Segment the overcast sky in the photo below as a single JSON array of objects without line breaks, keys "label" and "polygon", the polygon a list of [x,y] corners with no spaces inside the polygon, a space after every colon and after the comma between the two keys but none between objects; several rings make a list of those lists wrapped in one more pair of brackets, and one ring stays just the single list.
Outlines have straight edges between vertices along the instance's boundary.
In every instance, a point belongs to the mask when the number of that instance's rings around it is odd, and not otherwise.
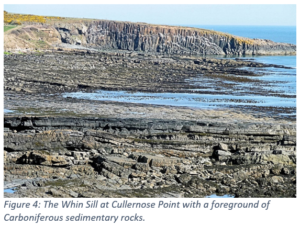
[{"label": "overcast sky", "polygon": [[42,15],[69,17],[88,18],[138,22],[144,22],[156,24],[183,25],[258,25],[263,26],[267,25],[278,26],[296,26],[296,5],[7,5],[3,7],[7,12]]}]

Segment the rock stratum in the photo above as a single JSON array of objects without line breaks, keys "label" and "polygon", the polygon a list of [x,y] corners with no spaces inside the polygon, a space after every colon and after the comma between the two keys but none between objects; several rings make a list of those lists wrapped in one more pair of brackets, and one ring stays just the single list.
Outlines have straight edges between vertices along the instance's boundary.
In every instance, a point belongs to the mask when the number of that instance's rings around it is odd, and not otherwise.
[{"label": "rock stratum", "polygon": [[5,39],[4,50],[7,51],[30,51],[40,49],[50,49],[61,44],[68,44],[70,48],[87,48],[111,50],[124,50],[163,54],[198,55],[296,55],[296,45],[283,43],[278,43],[268,40],[244,38],[220,32],[196,28],[175,26],[155,25],[140,23],[124,22],[101,20],[60,19],[43,23],[26,23],[5,33]]},{"label": "rock stratum", "polygon": [[294,197],[296,189],[296,129],[294,125],[265,123],[261,122],[236,123],[201,121],[146,119],[133,119],[73,117],[5,117],[4,123],[5,129],[4,141],[5,157],[5,186],[19,185],[18,191],[13,194],[6,194],[7,197],[202,197],[213,194],[228,194],[237,197]]}]

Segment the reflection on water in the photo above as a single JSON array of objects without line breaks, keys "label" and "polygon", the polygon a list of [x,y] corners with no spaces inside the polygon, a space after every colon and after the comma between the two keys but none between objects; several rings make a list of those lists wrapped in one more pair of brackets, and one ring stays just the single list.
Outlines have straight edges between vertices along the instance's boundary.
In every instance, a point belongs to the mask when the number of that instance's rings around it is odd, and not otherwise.
[{"label": "reflection on water", "polygon": [[13,110],[5,109],[4,108],[4,113],[10,113],[15,112]]},{"label": "reflection on water", "polygon": [[267,96],[244,96],[222,95],[201,94],[187,93],[146,93],[138,92],[132,93],[124,91],[105,91],[101,90],[94,93],[85,93],[81,92],[67,93],[63,94],[64,97],[69,97],[74,98],[95,100],[108,101],[114,101],[135,103],[152,104],[162,105],[181,106],[193,107],[198,108],[215,108],[226,105],[238,105],[272,107],[296,107],[296,102],[295,98],[288,98]]},{"label": "reflection on water", "polygon": [[227,195],[219,196],[215,194],[213,194],[209,196],[206,196],[206,198],[233,198],[235,197],[231,195]]},{"label": "reflection on water", "polygon": [[214,94],[184,93],[152,93],[117,91],[106,91],[100,90],[94,93],[85,93],[79,92],[62,94],[66,97],[85,99],[107,101],[113,101],[161,105],[182,106],[198,108],[218,108],[226,106],[245,106],[268,107],[275,107],[296,108],[296,56],[257,56],[253,57],[238,57],[247,60],[254,60],[263,63],[280,65],[293,68],[291,69],[269,67],[263,68],[241,68],[244,70],[252,70],[261,75],[253,77],[249,76],[242,76],[246,78],[253,79],[259,82],[252,83],[250,82],[233,82],[224,80],[222,84],[232,84],[226,88],[226,85],[221,87],[217,85],[220,80],[212,78],[203,77],[199,74],[199,78],[194,78],[187,81],[195,85],[199,84],[199,89],[189,90],[194,91],[212,92]]},{"label": "reflection on water", "polygon": [[4,193],[13,193],[16,192],[12,189],[4,189]]},{"label": "reflection on water", "polygon": [[[262,74],[264,75],[255,77],[256,80],[259,80],[265,84],[258,88],[262,88],[269,92],[275,91],[283,94],[296,95],[296,56],[254,56],[252,57],[242,57],[228,58],[231,59],[235,59],[237,58],[245,60],[254,60],[254,61],[266,64],[278,65],[287,67],[291,67],[292,69],[280,68],[268,67],[264,68],[248,67],[244,67],[240,69],[254,72],[257,74]],[[247,87],[247,83],[239,85]],[[248,78],[252,78],[249,76],[242,76]],[[266,81],[268,85],[265,86]]]},{"label": "reflection on water", "polygon": [[269,82],[270,87],[269,90],[278,91],[287,94],[296,95],[296,56],[261,56],[259,57],[254,57],[255,61],[261,62],[267,64],[273,64],[280,65],[288,67],[292,67],[292,69],[278,68],[271,67],[267,68],[245,68],[245,70],[250,70],[255,72],[259,74],[263,73],[267,74],[256,78],[262,81]]},{"label": "reflection on water", "polygon": [[[280,65],[287,67],[291,67],[293,69],[269,67],[261,68],[257,67],[253,68],[245,67],[241,70],[251,70],[260,76],[233,75],[236,77],[243,77],[247,80],[237,80],[233,82],[222,77],[217,78],[200,75],[196,78],[188,79],[186,81],[194,85],[199,86],[199,89],[188,90],[189,93],[151,93],[118,91],[106,91],[100,90],[93,93],[85,93],[81,92],[67,93],[63,94],[64,97],[69,97],[83,99],[137,103],[162,105],[181,106],[197,108],[219,108],[228,106],[232,107],[236,106],[241,107],[256,106],[254,107],[289,108],[289,113],[295,114],[296,110],[296,56],[257,56],[253,57],[238,57],[247,60],[257,61],[265,64]],[[190,93],[191,92],[204,92],[202,93]]]}]

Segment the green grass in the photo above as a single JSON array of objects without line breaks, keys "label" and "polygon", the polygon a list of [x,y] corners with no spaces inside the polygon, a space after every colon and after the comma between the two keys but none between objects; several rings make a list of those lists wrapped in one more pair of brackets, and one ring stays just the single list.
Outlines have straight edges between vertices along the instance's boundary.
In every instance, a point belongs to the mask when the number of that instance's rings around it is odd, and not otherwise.
[{"label": "green grass", "polygon": [[29,41],[35,45],[37,49],[45,49],[49,47],[49,46],[45,41],[37,40],[31,40]]},{"label": "green grass", "polygon": [[18,26],[16,25],[5,25],[4,28],[4,32],[5,32]]},{"label": "green grass", "polygon": [[60,179],[53,181],[49,181],[45,182],[44,186],[59,187],[68,187],[72,186],[77,187],[88,187],[79,179],[70,179],[72,180],[66,179]]},{"label": "green grass", "polygon": [[5,55],[10,55],[12,53],[8,52],[4,52]]}]

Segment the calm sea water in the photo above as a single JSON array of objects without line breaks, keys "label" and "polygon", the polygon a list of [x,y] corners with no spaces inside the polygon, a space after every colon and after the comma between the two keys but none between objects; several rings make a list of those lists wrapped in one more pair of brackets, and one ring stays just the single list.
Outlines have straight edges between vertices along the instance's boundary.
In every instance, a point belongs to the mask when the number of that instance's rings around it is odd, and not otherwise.
[{"label": "calm sea water", "polygon": [[293,44],[296,44],[296,27],[292,26],[226,26],[206,25],[185,25],[187,26],[219,31],[239,36],[243,37],[252,38],[268,39],[277,42],[281,42]]},{"label": "calm sea water", "polygon": [[[265,81],[271,81],[273,85],[271,89],[266,87],[264,88],[270,92],[274,91],[278,91],[285,94],[296,95],[296,56],[249,56],[247,57],[237,57],[245,59],[249,58],[253,59],[258,62],[269,64],[284,65],[282,66],[293,67],[292,69],[266,68],[262,70],[259,70],[251,68],[244,68],[247,70],[254,70],[264,72],[269,72],[269,75],[263,76],[256,78]],[[209,25],[188,25],[186,26],[213,30],[227,33],[243,37],[254,38],[266,39],[271,40],[277,42],[296,44],[296,26],[231,26]],[[296,108],[296,99],[292,99],[293,105]],[[277,103],[280,105],[280,102]]]},{"label": "calm sea water", "polygon": [[[269,64],[284,65],[293,69],[286,69],[269,67],[265,68],[242,68],[245,70],[253,70],[258,73],[264,73],[264,75],[254,78],[265,82],[269,82],[269,86],[264,87],[263,85],[259,87],[269,93],[278,92],[285,95],[285,97],[275,96],[267,96],[254,94],[245,92],[244,94],[240,92],[236,94],[221,95],[216,91],[214,95],[208,94],[176,93],[144,93],[138,92],[134,93],[130,93],[123,91],[104,91],[100,90],[95,93],[82,93],[80,92],[64,94],[65,97],[70,97],[83,99],[104,100],[138,103],[192,107],[205,108],[218,108],[227,105],[236,106],[238,105],[247,106],[251,105],[265,107],[285,107],[295,109],[294,114],[296,113],[296,98],[294,98],[296,94],[296,56],[246,56],[241,58]],[[296,43],[296,27],[265,27],[243,26],[194,26],[194,27],[209,29],[225,32],[244,37],[254,38],[269,39],[277,42]],[[238,83],[234,86],[241,90],[248,88],[252,84],[244,83]],[[199,80],[191,81],[195,84],[202,81],[200,77]],[[249,101],[254,99],[254,102]]]}]

